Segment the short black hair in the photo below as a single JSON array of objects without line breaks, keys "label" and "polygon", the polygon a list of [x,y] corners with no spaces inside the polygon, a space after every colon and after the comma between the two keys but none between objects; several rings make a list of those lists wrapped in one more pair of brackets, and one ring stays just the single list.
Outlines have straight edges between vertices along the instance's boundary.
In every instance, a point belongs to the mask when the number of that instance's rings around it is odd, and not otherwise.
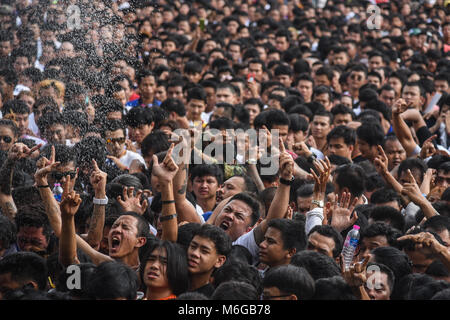
[{"label": "short black hair", "polygon": [[370,146],[374,146],[381,145],[383,144],[385,135],[381,125],[375,122],[364,122],[357,128],[356,133],[358,138],[364,141]]},{"label": "short black hair", "polygon": [[221,255],[228,256],[231,251],[232,246],[232,242],[229,236],[225,232],[225,231],[218,227],[213,225],[207,224],[203,224],[199,229],[194,232],[193,237],[197,236],[211,240],[215,244],[215,248],[218,254]]},{"label": "short black hair", "polygon": [[223,182],[224,178],[224,174],[222,169],[217,165],[213,164],[199,164],[194,167],[191,171],[191,173],[190,178],[192,182],[196,177],[212,176],[215,177],[220,186]]},{"label": "short black hair", "polygon": [[275,287],[283,294],[295,294],[298,300],[309,300],[313,297],[315,290],[315,284],[313,279],[306,269],[292,265],[284,265],[271,268],[265,273],[263,284],[264,288]]},{"label": "short black hair", "polygon": [[105,300],[121,298],[124,298],[128,300],[135,300],[137,296],[137,291],[139,288],[139,279],[137,273],[128,266],[120,262],[114,261],[107,261],[98,265],[90,279],[88,291],[91,297],[95,299]]},{"label": "short black hair", "polygon": [[356,134],[355,130],[349,127],[342,125],[334,127],[328,134],[327,137],[327,142],[329,143],[331,139],[343,138],[345,144],[354,146],[356,142]]},{"label": "short black hair", "polygon": [[405,219],[401,212],[390,206],[375,206],[369,214],[369,218],[373,219],[375,221],[386,222],[394,228],[398,230],[403,232],[405,225]]},{"label": "short black hair", "polygon": [[139,126],[142,125],[149,125],[153,122],[155,121],[153,113],[151,109],[138,106],[129,110],[124,120],[127,125],[134,128]]},{"label": "short black hair", "polygon": [[45,259],[33,252],[17,252],[5,256],[0,261],[0,274],[11,274],[11,280],[17,282],[23,286],[27,284],[30,281],[35,281],[39,290],[46,290],[48,270]]},{"label": "short black hair", "polygon": [[291,259],[290,264],[305,268],[308,271],[315,281],[319,279],[325,278],[329,278],[334,276],[338,276],[341,274],[341,270],[335,260],[330,257],[312,250],[305,250],[296,253]]},{"label": "short black hair", "polygon": [[268,228],[274,228],[280,231],[283,242],[283,249],[287,250],[295,248],[297,252],[306,249],[307,239],[305,232],[304,223],[295,220],[279,219],[274,219],[269,221]]}]

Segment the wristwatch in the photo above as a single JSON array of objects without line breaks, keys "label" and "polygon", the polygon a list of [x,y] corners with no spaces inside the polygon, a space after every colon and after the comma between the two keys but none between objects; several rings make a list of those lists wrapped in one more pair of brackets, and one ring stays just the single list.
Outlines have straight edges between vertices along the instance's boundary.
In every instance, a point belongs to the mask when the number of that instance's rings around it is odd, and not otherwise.
[{"label": "wristwatch", "polygon": [[107,205],[108,203],[108,198],[105,194],[105,198],[103,199],[98,199],[94,197],[93,200],[93,204],[98,205]]},{"label": "wristwatch", "polygon": [[312,200],[312,204],[314,204],[318,206],[319,208],[323,208],[324,206],[324,202],[321,200]]},{"label": "wristwatch", "polygon": [[279,178],[279,182],[285,185],[290,186],[291,186],[294,180],[295,180],[294,176],[291,176],[293,177],[289,180],[287,180],[281,177]]}]

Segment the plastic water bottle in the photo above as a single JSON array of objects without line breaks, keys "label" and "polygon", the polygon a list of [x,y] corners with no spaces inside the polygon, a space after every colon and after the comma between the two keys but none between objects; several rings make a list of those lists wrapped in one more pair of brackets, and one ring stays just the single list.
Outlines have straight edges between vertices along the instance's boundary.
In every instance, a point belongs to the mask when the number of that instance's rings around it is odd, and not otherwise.
[{"label": "plastic water bottle", "polygon": [[52,191],[56,200],[59,202],[61,202],[62,192],[63,194],[63,189],[60,184],[61,183],[55,183]]},{"label": "plastic water bottle", "polygon": [[356,225],[354,225],[352,230],[349,231],[347,235],[344,243],[342,252],[343,258],[344,270],[349,270],[349,268],[353,260],[354,254],[360,238],[360,231],[359,233],[360,226]]}]

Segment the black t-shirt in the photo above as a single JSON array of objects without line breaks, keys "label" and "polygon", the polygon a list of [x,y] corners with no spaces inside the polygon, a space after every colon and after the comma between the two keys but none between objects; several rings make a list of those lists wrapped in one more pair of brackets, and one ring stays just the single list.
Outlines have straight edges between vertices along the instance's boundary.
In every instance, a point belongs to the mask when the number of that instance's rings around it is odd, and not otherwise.
[{"label": "black t-shirt", "polygon": [[209,283],[197,289],[192,291],[193,292],[197,292],[205,295],[206,297],[211,298],[212,294],[213,294],[215,289],[212,284]]}]

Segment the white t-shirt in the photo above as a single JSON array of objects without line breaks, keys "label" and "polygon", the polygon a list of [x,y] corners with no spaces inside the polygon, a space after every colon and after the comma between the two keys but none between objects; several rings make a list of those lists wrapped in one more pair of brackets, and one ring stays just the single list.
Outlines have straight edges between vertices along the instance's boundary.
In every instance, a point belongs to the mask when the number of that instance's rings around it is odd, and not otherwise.
[{"label": "white t-shirt", "polygon": [[141,155],[135,152],[134,152],[127,150],[124,156],[123,156],[119,159],[121,163],[128,167],[130,167],[130,166],[133,161],[133,160],[137,160],[140,162],[147,168],[145,161]]},{"label": "white t-shirt", "polygon": [[255,264],[259,261],[259,245],[256,243],[254,233],[254,229],[252,229],[252,230],[241,236],[232,243],[232,245],[240,245],[248,249],[252,256],[252,263]]}]

